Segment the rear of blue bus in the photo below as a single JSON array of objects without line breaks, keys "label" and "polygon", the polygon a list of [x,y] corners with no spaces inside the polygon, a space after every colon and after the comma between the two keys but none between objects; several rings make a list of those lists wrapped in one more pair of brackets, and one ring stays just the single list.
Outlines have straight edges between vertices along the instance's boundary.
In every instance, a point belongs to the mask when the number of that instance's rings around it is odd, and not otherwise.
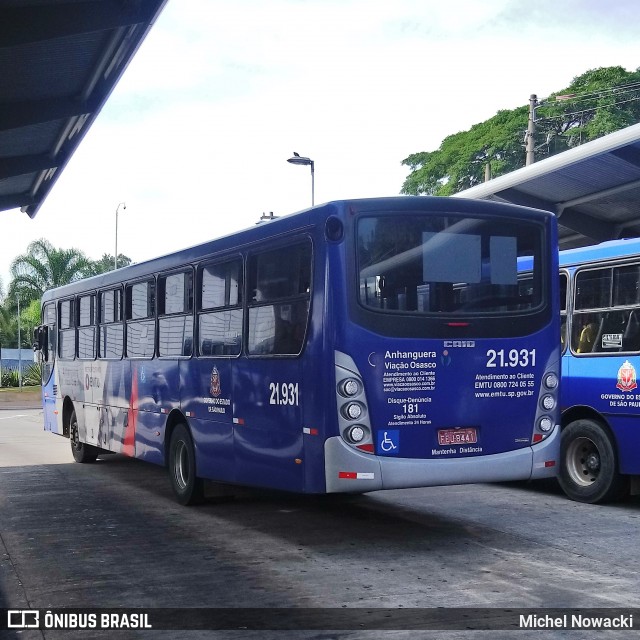
[{"label": "rear of blue bus", "polygon": [[[555,217],[545,212],[487,202],[422,197],[356,201],[336,206],[335,213],[327,219],[328,253],[327,299],[332,325],[334,360],[334,387],[337,434],[324,440],[326,491],[330,492],[362,492],[383,489],[546,478],[557,475],[560,440],[558,397],[560,354]],[[533,266],[525,278],[518,267],[524,259]]]}]

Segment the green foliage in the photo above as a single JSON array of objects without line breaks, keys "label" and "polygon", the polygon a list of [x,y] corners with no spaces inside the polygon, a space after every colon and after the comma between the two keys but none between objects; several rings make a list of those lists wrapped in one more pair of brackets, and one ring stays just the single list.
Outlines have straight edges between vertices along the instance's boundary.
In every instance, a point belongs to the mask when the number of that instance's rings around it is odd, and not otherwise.
[{"label": "green foliage", "polygon": [[19,387],[19,380],[18,371],[13,369],[4,369],[3,367],[1,374],[1,387]]},{"label": "green foliage", "polygon": [[[87,258],[82,251],[75,249],[56,249],[44,238],[31,243],[27,248],[26,253],[16,257],[11,264],[12,279],[7,297],[2,299],[2,284],[0,280],[0,343],[6,347],[16,348],[18,341],[18,297],[20,302],[20,314],[21,346],[27,348],[31,345],[33,330],[40,322],[40,299],[45,291],[87,277],[113,270],[113,257],[105,253],[100,260],[94,261]],[[118,266],[124,266],[131,264],[131,259],[121,253],[118,257]]]},{"label": "green foliage", "polygon": [[0,307],[0,346],[12,348],[14,345],[17,346],[17,317],[4,305]]},{"label": "green foliage", "polygon": [[41,323],[41,307],[40,300],[32,300],[24,310],[21,309],[21,346],[27,348],[31,346],[33,341],[33,330]]},{"label": "green foliage", "polygon": [[23,385],[28,386],[32,386],[41,385],[42,375],[41,365],[37,363],[33,363],[26,368],[23,372]]},{"label": "green foliage", "polygon": [[85,277],[90,269],[90,262],[82,252],[76,249],[56,249],[45,239],[40,239],[29,244],[26,253],[15,258],[10,267],[12,279],[9,289],[9,298],[15,298],[19,296],[22,303],[26,306],[33,300],[39,299],[47,289],[54,288]]},{"label": "green foliage", "polygon": [[[436,151],[413,153],[401,162],[411,170],[400,191],[405,194],[448,196],[484,181],[486,166],[490,166],[491,176],[496,177],[513,171],[525,165],[524,136],[527,128],[529,109],[528,105],[508,111],[500,111],[487,121],[474,125],[470,130],[447,136]],[[589,71],[574,79],[570,86],[549,96],[536,110],[536,159],[541,159],[602,136],[640,121],[640,70],[628,72],[621,67],[609,67]]]},{"label": "green foliage", "polygon": [[[24,386],[36,386],[41,384],[41,369],[39,364],[34,363],[23,369],[22,384]],[[17,369],[6,369],[2,368],[1,381],[0,387],[19,387],[20,383],[19,374]]]},{"label": "green foliage", "polygon": [[[88,271],[88,275],[96,275],[110,271],[114,269],[114,256],[107,254],[103,254],[99,260],[91,262]],[[130,258],[123,254],[118,254],[118,268],[130,265],[132,261]]]}]

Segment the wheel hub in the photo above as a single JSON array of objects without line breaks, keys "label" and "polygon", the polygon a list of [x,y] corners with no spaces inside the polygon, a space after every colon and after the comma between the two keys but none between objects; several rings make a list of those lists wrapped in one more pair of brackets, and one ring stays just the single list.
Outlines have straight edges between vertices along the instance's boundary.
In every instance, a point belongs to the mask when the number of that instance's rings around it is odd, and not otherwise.
[{"label": "wheel hub", "polygon": [[588,455],[585,461],[585,466],[589,471],[594,472],[598,471],[600,468],[600,461],[599,457],[596,453],[592,453]]}]

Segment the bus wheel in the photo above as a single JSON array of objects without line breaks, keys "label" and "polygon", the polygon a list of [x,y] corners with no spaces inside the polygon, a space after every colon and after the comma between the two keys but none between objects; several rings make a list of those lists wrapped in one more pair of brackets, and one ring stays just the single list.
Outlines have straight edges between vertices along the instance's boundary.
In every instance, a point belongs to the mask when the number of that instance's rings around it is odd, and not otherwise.
[{"label": "bus wheel", "polygon": [[169,472],[172,488],[179,503],[183,505],[199,504],[204,499],[204,481],[196,476],[195,454],[192,440],[188,428],[183,424],[178,424],[171,435],[169,451]]},{"label": "bus wheel", "polygon": [[626,480],[617,472],[617,456],[611,439],[603,427],[594,420],[580,419],[571,423],[562,431],[561,442],[561,465],[558,480],[563,490],[568,497],[576,501],[593,504],[610,501],[622,496]]},{"label": "bus wheel", "polygon": [[75,461],[79,463],[91,463],[96,461],[98,454],[95,448],[89,445],[82,443],[79,439],[77,419],[75,410],[71,413],[70,426],[70,441],[72,453]]}]

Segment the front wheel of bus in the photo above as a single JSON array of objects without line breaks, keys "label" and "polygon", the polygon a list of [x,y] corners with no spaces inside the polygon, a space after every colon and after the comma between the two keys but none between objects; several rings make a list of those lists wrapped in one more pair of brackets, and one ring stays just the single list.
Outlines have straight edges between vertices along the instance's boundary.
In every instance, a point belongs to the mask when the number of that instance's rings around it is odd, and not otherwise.
[{"label": "front wheel of bus", "polygon": [[71,413],[70,424],[70,441],[72,453],[75,461],[79,463],[91,463],[96,461],[98,454],[97,450],[91,446],[81,442],[79,438],[77,418],[75,410]]},{"label": "front wheel of bus", "polygon": [[169,451],[169,472],[172,488],[179,503],[183,505],[190,505],[202,502],[204,495],[204,481],[196,476],[195,454],[192,440],[188,428],[183,424],[178,424],[171,435]]},{"label": "front wheel of bus", "polygon": [[563,430],[561,440],[561,466],[558,481],[568,497],[576,501],[593,504],[610,501],[622,496],[625,486],[625,478],[618,473],[617,456],[614,446],[605,429],[596,420],[580,419],[571,423]]}]

